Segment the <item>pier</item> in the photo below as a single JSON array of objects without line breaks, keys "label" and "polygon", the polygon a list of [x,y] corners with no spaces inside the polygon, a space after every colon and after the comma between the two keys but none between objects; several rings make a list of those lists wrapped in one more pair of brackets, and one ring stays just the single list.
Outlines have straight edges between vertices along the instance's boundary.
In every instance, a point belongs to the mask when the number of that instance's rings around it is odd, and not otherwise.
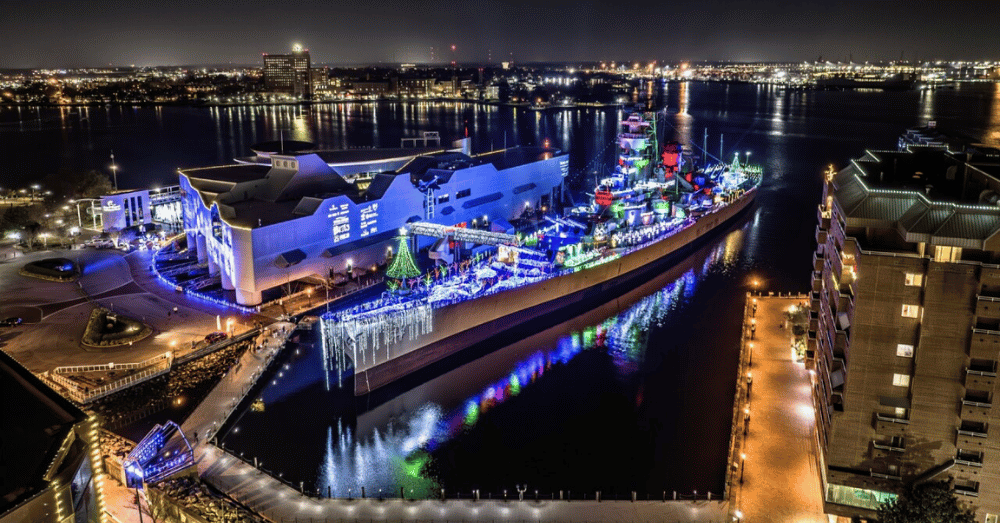
[{"label": "pier", "polygon": [[787,308],[809,301],[807,295],[782,295],[747,293],[742,329],[740,370],[738,377],[730,457],[729,491],[733,521],[750,522],[802,522],[825,523],[829,520],[824,514],[820,470],[822,458],[816,431],[812,376],[802,363],[796,361],[790,343],[792,334],[785,324]]}]

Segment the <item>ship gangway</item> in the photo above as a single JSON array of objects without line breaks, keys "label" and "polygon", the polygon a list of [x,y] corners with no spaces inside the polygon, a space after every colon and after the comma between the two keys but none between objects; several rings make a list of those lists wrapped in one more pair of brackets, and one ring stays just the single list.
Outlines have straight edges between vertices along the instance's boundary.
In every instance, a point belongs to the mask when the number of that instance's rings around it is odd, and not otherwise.
[{"label": "ship gangway", "polygon": [[520,245],[520,241],[516,235],[490,231],[442,225],[428,222],[414,222],[406,226],[409,234],[440,238],[447,238],[452,240],[483,245]]}]

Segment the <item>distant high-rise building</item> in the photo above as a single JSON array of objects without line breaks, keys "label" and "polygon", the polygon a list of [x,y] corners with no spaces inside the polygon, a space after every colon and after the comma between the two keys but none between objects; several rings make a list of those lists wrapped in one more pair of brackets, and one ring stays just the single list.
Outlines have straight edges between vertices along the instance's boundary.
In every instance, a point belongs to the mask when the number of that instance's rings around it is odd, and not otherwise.
[{"label": "distant high-rise building", "polygon": [[329,74],[329,68],[325,66],[324,67],[312,68],[310,74],[311,88],[311,92],[315,94],[316,93],[329,91],[331,88],[331,84]]},{"label": "distant high-rise building", "polygon": [[265,88],[268,92],[285,93],[304,98],[310,97],[312,93],[312,77],[309,51],[299,46],[295,46],[291,54],[263,54]]},{"label": "distant high-rise building", "polygon": [[899,151],[869,151],[839,172],[829,171],[818,216],[811,303],[812,315],[807,363],[814,372],[820,446],[824,452],[824,492],[827,512],[844,518],[874,516],[877,506],[901,493],[906,486],[925,481],[948,481],[960,499],[977,512],[976,521],[995,522],[1000,511],[1000,409],[995,410],[1000,340],[1000,150],[951,142],[929,129],[909,131],[901,140]]}]

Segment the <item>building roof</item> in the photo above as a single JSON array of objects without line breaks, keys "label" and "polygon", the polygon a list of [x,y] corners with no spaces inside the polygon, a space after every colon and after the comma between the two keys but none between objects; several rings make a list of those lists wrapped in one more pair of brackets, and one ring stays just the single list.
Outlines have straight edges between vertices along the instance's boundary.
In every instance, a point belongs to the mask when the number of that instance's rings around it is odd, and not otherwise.
[{"label": "building roof", "polygon": [[[896,228],[904,239],[909,242],[985,250],[985,242],[1000,232],[1000,207],[936,199],[932,190],[921,191],[904,183],[897,177],[887,177],[885,166],[874,166],[872,161],[856,161],[835,176],[834,180],[836,203],[840,208],[848,226],[861,227]],[[891,160],[905,157],[905,162],[911,162],[914,158],[883,153],[874,153],[874,157]],[[937,151],[946,156],[946,151]]]},{"label": "building roof", "polygon": [[3,481],[0,485],[0,515],[46,487],[48,483],[46,476],[52,467],[59,467],[58,457],[61,447],[77,423],[84,422],[88,418],[80,409],[57,393],[6,353],[0,350],[0,383],[3,387],[0,396],[0,438],[4,442],[0,447],[0,460],[3,464]]},{"label": "building roof", "polygon": [[498,151],[491,152],[474,156],[475,164],[491,163],[500,171],[518,166],[551,158],[562,154],[561,150],[554,148],[524,146],[520,146]]},{"label": "building roof", "polygon": [[[408,182],[418,185],[422,183],[447,183],[455,171],[479,165],[491,164],[499,171],[547,159],[562,153],[557,149],[537,147],[517,147],[474,156],[436,146],[408,148],[301,152],[293,154],[299,158],[300,171],[283,168],[271,168],[270,159],[261,158],[243,164],[181,170],[201,196],[206,207],[218,202],[221,216],[230,224],[252,228],[266,226],[313,214],[324,199],[345,194],[357,203],[381,199],[397,176],[408,176]],[[373,178],[365,191],[358,190],[358,185],[345,181],[336,166],[360,165],[360,171],[386,169]],[[265,180],[248,188],[246,192],[233,191],[235,184],[255,180]]]},{"label": "building roof", "polygon": [[208,181],[219,181],[233,184],[265,178],[270,169],[270,164],[236,164],[232,165],[200,168],[183,169],[179,171],[185,174],[190,178],[196,178]]}]

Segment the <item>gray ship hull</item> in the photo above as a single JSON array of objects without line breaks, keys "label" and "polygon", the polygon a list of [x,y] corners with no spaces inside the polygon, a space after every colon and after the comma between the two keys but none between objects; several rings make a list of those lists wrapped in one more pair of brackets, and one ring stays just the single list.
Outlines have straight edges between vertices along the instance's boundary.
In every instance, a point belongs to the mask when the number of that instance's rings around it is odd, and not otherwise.
[{"label": "gray ship hull", "polygon": [[506,333],[517,336],[517,327],[569,308],[601,303],[648,279],[649,271],[656,268],[667,257],[689,246],[730,222],[752,204],[756,196],[756,187],[729,205],[699,218],[694,225],[671,236],[613,261],[571,274],[434,310],[433,331],[411,340],[399,341],[398,346],[389,352],[400,355],[372,364],[361,363],[355,367],[355,396],[365,395],[472,345]]}]

